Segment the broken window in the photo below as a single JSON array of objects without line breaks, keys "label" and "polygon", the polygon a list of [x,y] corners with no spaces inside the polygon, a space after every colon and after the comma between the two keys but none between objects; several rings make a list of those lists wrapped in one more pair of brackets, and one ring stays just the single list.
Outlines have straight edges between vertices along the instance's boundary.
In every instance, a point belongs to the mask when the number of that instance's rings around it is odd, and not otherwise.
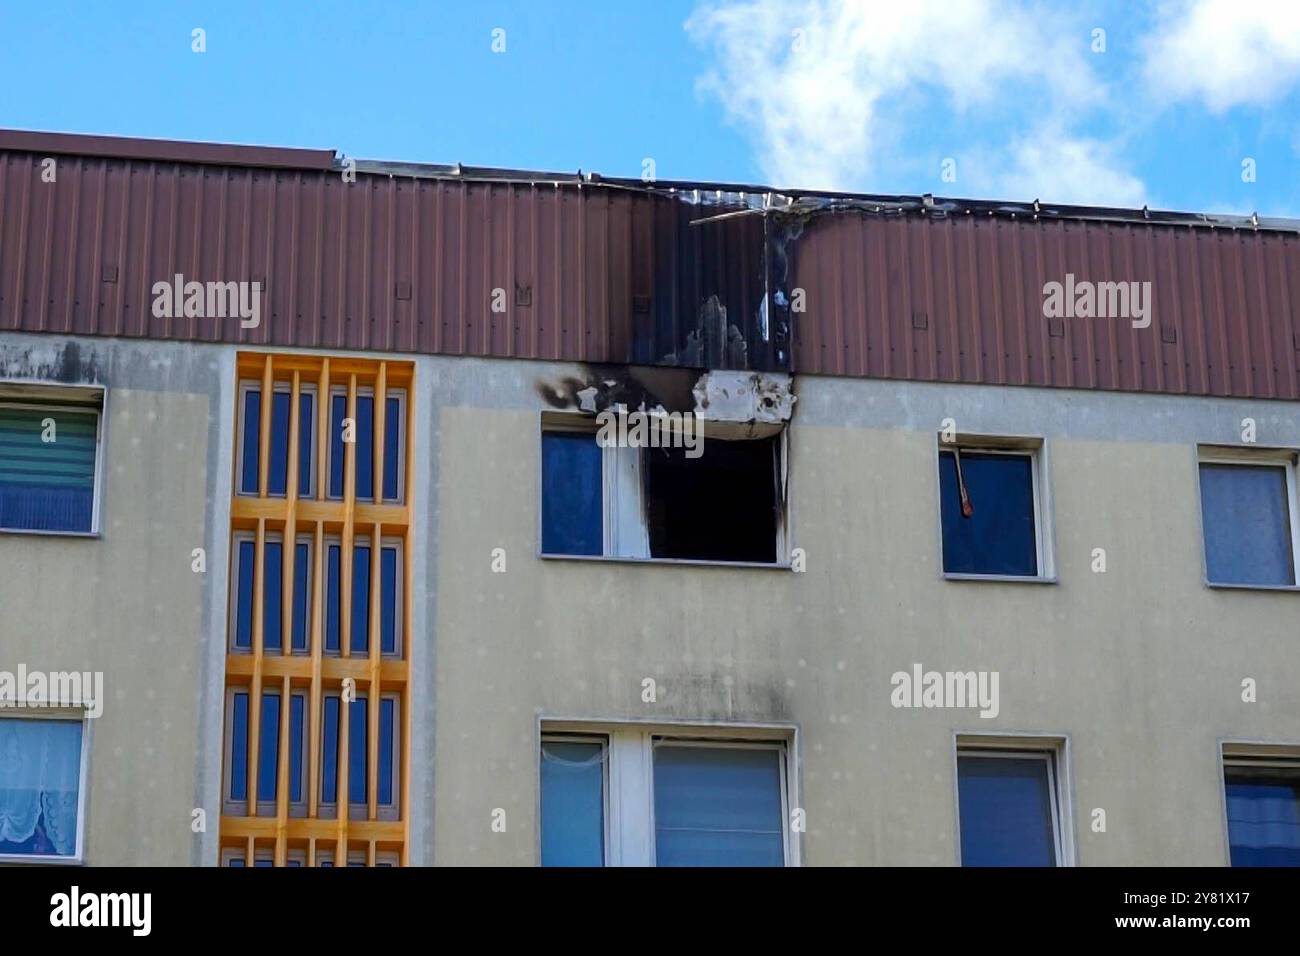
[{"label": "broken window", "polygon": [[773,564],[785,559],[785,444],[783,428],[713,423],[692,442],[671,440],[671,428],[663,431],[664,440],[648,447],[598,441],[591,419],[570,416],[567,422],[548,421],[542,435],[542,553],[548,555],[592,556]]},{"label": "broken window", "polygon": [[940,507],[942,532],[943,569],[945,574],[1047,578],[1044,511],[1040,503],[1039,450],[1035,447],[995,446],[981,443],[940,448],[939,461]]}]

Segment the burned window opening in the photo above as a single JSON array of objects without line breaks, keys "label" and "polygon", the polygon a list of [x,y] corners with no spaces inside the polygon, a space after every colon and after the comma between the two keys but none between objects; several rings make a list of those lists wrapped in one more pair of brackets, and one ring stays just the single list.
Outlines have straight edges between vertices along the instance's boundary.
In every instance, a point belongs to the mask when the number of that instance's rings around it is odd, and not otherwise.
[{"label": "burned window opening", "polygon": [[775,564],[781,508],[780,483],[780,435],[763,438],[742,440],[706,439],[703,455],[691,459],[682,448],[647,448],[642,450],[645,515],[652,558],[725,561]]}]

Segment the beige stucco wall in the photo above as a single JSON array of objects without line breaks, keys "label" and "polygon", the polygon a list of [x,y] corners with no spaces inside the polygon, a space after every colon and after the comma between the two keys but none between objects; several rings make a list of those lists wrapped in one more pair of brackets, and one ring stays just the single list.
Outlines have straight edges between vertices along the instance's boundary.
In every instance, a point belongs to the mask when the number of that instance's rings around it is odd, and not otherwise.
[{"label": "beige stucco wall", "polygon": [[[438,412],[434,860],[445,865],[537,863],[537,718],[556,717],[793,722],[800,729],[806,865],[956,863],[955,732],[1048,733],[1069,738],[1075,850],[1079,864],[1223,865],[1227,860],[1218,751],[1221,737],[1300,742],[1300,594],[1209,589],[1203,584],[1195,442],[1225,439],[1238,410],[1203,400],[804,379],[792,439],[793,544],[807,551],[807,572],[538,559],[539,408],[464,399]],[[1059,584],[949,582],[940,576],[935,435],[944,410],[957,407],[963,431],[1044,436],[1048,441]],[[1000,671],[1000,715],[986,720],[973,711],[894,709],[889,676],[916,662],[929,669]],[[884,387],[909,409],[867,411]],[[1256,412],[1292,428],[1295,411],[1276,405]],[[1242,703],[1241,680],[1258,680],[1259,702]],[[658,703],[641,703],[641,680],[658,681]],[[1106,810],[1106,833],[1090,832],[1091,809]],[[507,573],[492,573],[491,550],[506,549]],[[1093,548],[1106,549],[1107,573],[1091,571]],[[506,833],[490,829],[495,807],[507,810]],[[834,425],[852,417],[881,419],[878,424]]]}]

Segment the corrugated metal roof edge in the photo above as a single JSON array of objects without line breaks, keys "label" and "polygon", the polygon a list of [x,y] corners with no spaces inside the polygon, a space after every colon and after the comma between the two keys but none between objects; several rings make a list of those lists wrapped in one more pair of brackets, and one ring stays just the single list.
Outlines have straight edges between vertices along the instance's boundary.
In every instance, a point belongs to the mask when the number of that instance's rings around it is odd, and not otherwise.
[{"label": "corrugated metal roof edge", "polygon": [[[778,197],[792,213],[813,213],[848,209],[881,215],[970,216],[1086,221],[1300,233],[1300,219],[1162,210],[1047,203],[1032,201],[977,200],[929,195],[893,195],[775,187],[765,185],[678,180],[653,180],[605,176],[592,172],[565,172],[355,159],[357,174],[562,186],[593,186],[665,193],[705,204],[781,210],[781,206],[768,200],[759,205],[752,204],[763,197]],[[96,156],[140,160],[329,171],[343,168],[346,158],[332,150],[258,146],[0,129],[0,151]]]}]

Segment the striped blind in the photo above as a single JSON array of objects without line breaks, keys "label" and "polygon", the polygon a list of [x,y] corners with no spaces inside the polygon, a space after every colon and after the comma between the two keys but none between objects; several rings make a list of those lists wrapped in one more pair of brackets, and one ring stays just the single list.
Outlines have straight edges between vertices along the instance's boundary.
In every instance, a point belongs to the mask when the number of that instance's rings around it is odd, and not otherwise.
[{"label": "striped blind", "polygon": [[13,530],[92,532],[98,425],[98,409],[82,406],[38,406],[0,402],[0,529]]}]

